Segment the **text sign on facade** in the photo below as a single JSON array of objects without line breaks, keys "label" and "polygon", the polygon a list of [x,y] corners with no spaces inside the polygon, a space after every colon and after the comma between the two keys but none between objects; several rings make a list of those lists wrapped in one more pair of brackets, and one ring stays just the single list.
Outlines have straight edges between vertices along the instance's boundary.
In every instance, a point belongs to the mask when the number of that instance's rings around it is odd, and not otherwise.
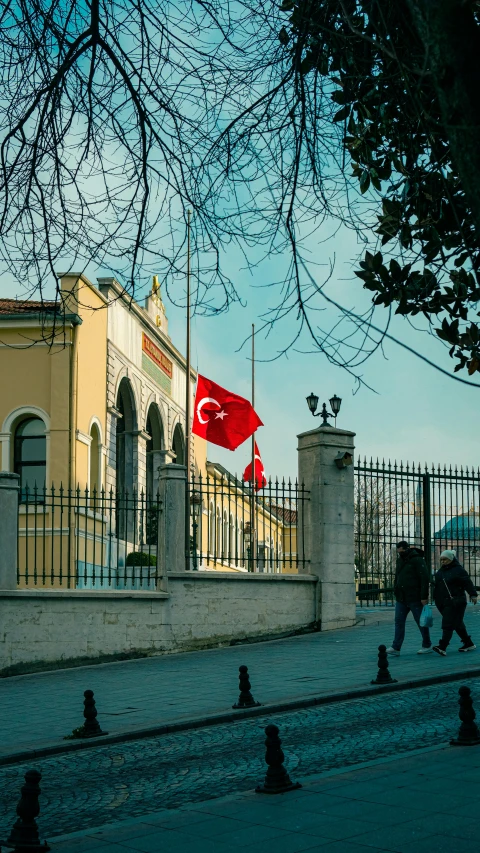
[{"label": "text sign on facade", "polygon": [[171,380],[173,373],[173,364],[166,356],[146,334],[142,332],[142,349]]}]

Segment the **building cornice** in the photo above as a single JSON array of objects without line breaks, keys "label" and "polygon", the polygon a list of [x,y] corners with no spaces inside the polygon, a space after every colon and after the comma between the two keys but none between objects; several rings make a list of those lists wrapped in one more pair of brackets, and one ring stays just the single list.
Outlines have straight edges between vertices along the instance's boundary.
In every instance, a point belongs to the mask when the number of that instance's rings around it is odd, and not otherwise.
[{"label": "building cornice", "polygon": [[0,314],[0,328],[14,328],[35,327],[48,328],[57,326],[59,329],[68,327],[71,328],[82,324],[82,320],[78,314],[59,314],[54,316],[48,315],[46,316],[40,312],[37,312],[29,314]]}]

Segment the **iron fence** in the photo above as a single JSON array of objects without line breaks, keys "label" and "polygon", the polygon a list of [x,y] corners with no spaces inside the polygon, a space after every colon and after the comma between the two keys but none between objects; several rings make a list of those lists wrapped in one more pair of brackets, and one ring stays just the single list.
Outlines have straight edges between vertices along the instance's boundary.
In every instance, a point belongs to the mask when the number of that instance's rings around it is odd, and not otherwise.
[{"label": "iron fence", "polygon": [[309,493],[297,481],[269,480],[265,487],[253,494],[250,486],[222,469],[206,475],[194,477],[189,485],[190,527],[190,543],[191,565],[194,570],[211,568],[242,571],[277,573],[296,573],[308,570],[303,543],[303,503],[309,500]]},{"label": "iron fence", "polygon": [[120,493],[109,491],[52,488],[22,490],[19,508],[17,576],[19,587],[38,587],[84,589],[151,589],[155,589],[158,580],[157,541],[159,505],[158,495],[152,498],[142,492]]},{"label": "iron fence", "polygon": [[438,569],[440,552],[447,548],[455,550],[458,558],[470,575],[476,586],[480,580],[480,470],[435,466],[428,467],[412,464],[376,462],[364,460],[357,463],[355,469],[355,563],[357,598],[360,605],[392,604],[396,557],[396,543],[404,539],[422,550],[429,570]]}]

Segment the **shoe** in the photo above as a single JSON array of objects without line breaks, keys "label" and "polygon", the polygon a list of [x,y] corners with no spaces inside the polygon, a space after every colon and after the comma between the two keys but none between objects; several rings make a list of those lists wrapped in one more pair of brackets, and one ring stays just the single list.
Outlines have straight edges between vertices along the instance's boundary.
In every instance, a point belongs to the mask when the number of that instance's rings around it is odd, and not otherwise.
[{"label": "shoe", "polygon": [[417,653],[418,654],[424,654],[429,653],[433,651],[432,647],[421,647]]},{"label": "shoe", "polygon": [[438,654],[442,656],[446,656],[446,650],[443,649],[439,646],[433,646],[432,649],[434,651]]},{"label": "shoe", "polygon": [[400,651],[392,647],[388,648],[386,650],[387,655],[394,656],[398,656],[400,655]]},{"label": "shoe", "polygon": [[472,651],[476,649],[476,645],[471,641],[470,642],[463,645],[457,650],[460,652],[467,652]]}]

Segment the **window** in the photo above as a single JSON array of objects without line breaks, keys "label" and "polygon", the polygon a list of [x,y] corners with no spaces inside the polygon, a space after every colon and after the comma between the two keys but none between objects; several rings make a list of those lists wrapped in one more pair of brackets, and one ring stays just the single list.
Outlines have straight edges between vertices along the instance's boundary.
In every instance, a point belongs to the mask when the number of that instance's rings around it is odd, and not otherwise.
[{"label": "window", "polygon": [[98,428],[96,424],[93,424],[90,431],[90,436],[91,440],[90,447],[90,469],[89,488],[92,502],[100,498],[101,483],[100,456],[100,437]]},{"label": "window", "polygon": [[229,523],[229,536],[228,559],[231,562],[235,562],[235,528],[234,523],[233,514],[230,514]]},{"label": "window", "polygon": [[214,560],[215,562],[220,559],[221,553],[222,533],[222,529],[220,508],[217,506],[216,513],[216,551],[214,555]]},{"label": "window", "polygon": [[36,494],[37,500],[43,497],[46,480],[46,448],[45,423],[39,418],[33,417],[22,421],[18,426],[15,433],[14,448],[14,472],[20,475],[20,501],[25,502],[28,495],[28,500],[33,500]]},{"label": "window", "polygon": [[173,435],[172,448],[173,452],[175,455],[175,464],[181,465],[185,465],[185,445],[182,427],[178,422],[175,427]]},{"label": "window", "polygon": [[208,545],[209,555],[213,555],[215,551],[215,518],[214,507],[213,503],[210,503],[209,518],[209,528]]},{"label": "window", "polygon": [[228,549],[229,545],[228,524],[228,518],[226,510],[224,510],[223,517],[223,523],[222,546],[222,561],[227,562],[229,558]]}]

